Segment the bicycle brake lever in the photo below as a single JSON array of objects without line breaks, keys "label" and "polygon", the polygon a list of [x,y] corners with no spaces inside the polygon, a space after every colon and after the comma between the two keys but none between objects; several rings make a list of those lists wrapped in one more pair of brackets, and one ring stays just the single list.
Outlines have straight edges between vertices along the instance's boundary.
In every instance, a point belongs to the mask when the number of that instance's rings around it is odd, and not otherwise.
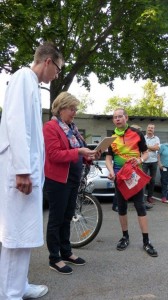
[{"label": "bicycle brake lever", "polygon": [[97,167],[101,173],[103,173],[102,170],[102,169],[99,165],[97,161],[95,165]]},{"label": "bicycle brake lever", "polygon": [[99,169],[101,173],[103,173],[102,170],[102,169],[99,165]]}]

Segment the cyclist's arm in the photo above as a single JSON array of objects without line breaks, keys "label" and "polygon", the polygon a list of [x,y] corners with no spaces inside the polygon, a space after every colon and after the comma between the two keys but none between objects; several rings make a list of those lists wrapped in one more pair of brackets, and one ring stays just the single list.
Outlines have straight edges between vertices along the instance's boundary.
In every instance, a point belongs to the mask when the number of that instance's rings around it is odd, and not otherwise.
[{"label": "cyclist's arm", "polygon": [[109,179],[114,179],[115,177],[114,168],[113,170],[113,165],[112,156],[107,154],[106,157],[106,166],[109,172],[109,177],[108,175]]}]

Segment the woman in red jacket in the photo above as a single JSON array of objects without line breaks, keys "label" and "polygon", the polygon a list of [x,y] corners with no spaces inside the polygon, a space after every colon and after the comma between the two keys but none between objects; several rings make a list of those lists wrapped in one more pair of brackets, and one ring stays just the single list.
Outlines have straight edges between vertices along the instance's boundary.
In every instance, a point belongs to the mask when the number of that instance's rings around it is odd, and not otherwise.
[{"label": "woman in red jacket", "polygon": [[96,151],[88,149],[84,140],[73,122],[74,116],[76,115],[77,107],[80,102],[72,95],[66,92],[62,92],[54,101],[52,105],[52,112],[53,116],[51,120],[44,125],[44,137],[46,154],[45,167],[45,191],[47,192],[49,201],[49,217],[47,229],[47,245],[49,252],[49,267],[63,274],[71,274],[73,269],[64,263],[71,263],[75,265],[85,265],[85,260],[79,257],[75,256],[72,252],[70,241],[70,223],[74,214],[78,189],[81,177],[83,159],[90,161],[95,158]]}]

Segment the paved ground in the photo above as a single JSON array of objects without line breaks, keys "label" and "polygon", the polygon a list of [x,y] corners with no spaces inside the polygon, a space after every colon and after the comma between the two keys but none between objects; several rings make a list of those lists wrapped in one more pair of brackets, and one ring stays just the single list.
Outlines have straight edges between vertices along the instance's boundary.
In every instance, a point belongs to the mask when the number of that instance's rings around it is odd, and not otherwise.
[{"label": "paved ground", "polygon": [[[126,300],[149,299],[168,300],[168,205],[157,201],[155,207],[148,212],[150,238],[159,253],[159,258],[152,258],[145,253],[142,248],[142,238],[137,221],[137,217],[132,203],[130,203],[128,212],[129,222],[130,244],[128,248],[124,251],[120,252],[116,250],[116,244],[121,236],[121,231],[119,225],[117,213],[113,212],[109,203],[102,203],[103,212],[104,218],[101,230],[95,240],[91,243],[83,248],[74,251],[75,254],[79,255],[87,260],[87,264],[84,266],[73,267],[74,271],[72,275],[61,275],[53,271],[48,268],[48,252],[45,244],[42,248],[33,250],[30,269],[30,274],[29,278],[31,282],[47,284],[49,288],[49,293],[42,298],[45,300],[114,300]],[[46,223],[48,215],[48,211],[44,210],[44,231],[46,231]]]}]

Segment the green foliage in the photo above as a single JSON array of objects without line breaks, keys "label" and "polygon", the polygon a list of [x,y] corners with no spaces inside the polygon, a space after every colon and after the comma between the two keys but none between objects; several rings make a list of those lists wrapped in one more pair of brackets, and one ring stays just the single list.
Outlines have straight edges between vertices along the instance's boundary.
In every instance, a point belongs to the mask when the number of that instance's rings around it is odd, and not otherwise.
[{"label": "green foliage", "polygon": [[77,112],[78,114],[85,113],[87,109],[88,106],[93,104],[94,102],[90,97],[89,99],[87,94],[83,94],[80,98],[80,103],[78,107],[78,112]]},{"label": "green foliage", "polygon": [[0,45],[0,68],[8,70],[12,72],[23,66],[28,65],[32,62],[35,49],[39,43],[45,40],[49,40],[55,42],[61,50],[65,58],[66,64],[58,80],[51,83],[51,102],[63,90],[68,90],[75,76],[89,89],[88,75],[93,72],[97,75],[100,83],[105,83],[112,89],[114,78],[119,77],[125,79],[128,72],[134,80],[151,78],[152,81],[156,80],[165,86],[168,82],[167,72],[168,66],[168,50],[167,46],[168,38],[168,9],[167,0],[103,0],[2,0],[0,3],[0,30],[1,34]]},{"label": "green foliage", "polygon": [[139,108],[139,114],[145,116],[160,116],[158,117],[164,116],[168,116],[168,115],[164,109],[164,96],[159,96],[157,93],[157,89],[158,85],[151,82],[153,81],[149,80],[148,80],[143,89],[144,89],[144,95],[142,99],[140,100],[138,108]]},{"label": "green foliage", "polygon": [[106,107],[104,112],[105,114],[110,112],[113,113],[113,111],[117,108],[121,107],[125,109],[130,116],[156,116],[161,117],[168,116],[168,111],[164,108],[165,102],[164,104],[165,95],[158,95],[158,84],[154,83],[153,83],[149,78],[143,88],[144,92],[143,98],[135,101],[130,97],[121,98],[116,96],[111,98],[108,100],[108,104]]},{"label": "green foliage", "polygon": [[131,110],[131,106],[132,100],[130,96],[126,97],[121,97],[121,98],[117,96],[115,96],[113,97],[108,100],[108,104],[105,108],[104,112],[105,114],[108,113],[113,113],[114,110],[118,108],[124,108],[127,112],[129,114],[130,114],[129,111],[133,111]]}]

